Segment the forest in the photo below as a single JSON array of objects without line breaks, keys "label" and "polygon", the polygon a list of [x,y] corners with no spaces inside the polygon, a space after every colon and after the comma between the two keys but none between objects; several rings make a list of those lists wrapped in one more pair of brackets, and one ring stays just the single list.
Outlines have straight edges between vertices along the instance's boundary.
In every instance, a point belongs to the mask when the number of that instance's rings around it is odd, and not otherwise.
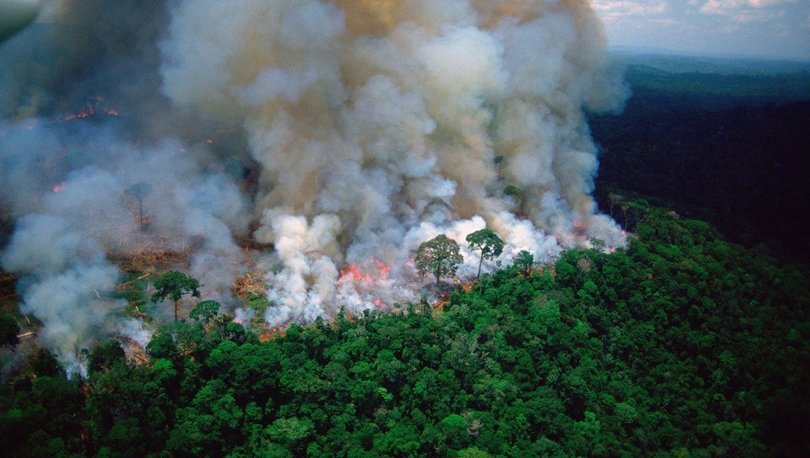
[{"label": "forest", "polygon": [[[775,77],[752,74],[732,76],[755,99],[721,93],[728,79],[719,73],[673,72],[670,61],[664,69],[631,64],[626,72],[634,94],[622,116],[593,116],[590,127],[603,152],[596,193],[603,211],[611,215],[629,234],[627,247],[608,254],[596,240],[593,248],[568,249],[554,264],[534,264],[523,256],[470,284],[455,284],[440,301],[396,305],[397,313],[340,314],[333,320],[290,326],[269,336],[254,326],[239,324],[215,302],[202,297],[187,318],[160,324],[140,359],[128,358],[119,341],[109,340],[86,352],[88,377],[67,377],[54,356],[42,348],[3,380],[0,396],[0,429],[5,455],[55,457],[242,456],[466,456],[810,456],[810,288],[810,245],[801,231],[806,210],[807,122],[810,101],[786,100],[776,88],[772,99],[763,88],[805,84],[808,75]],[[23,318],[15,310],[14,277],[1,273],[0,343],[6,352],[20,344]],[[122,280],[133,286],[119,294],[134,308],[151,300],[140,272],[130,270]],[[195,279],[184,279],[188,295],[195,293]],[[436,269],[436,279],[453,273]]]},{"label": "forest", "polygon": [[266,342],[218,312],[216,303],[202,300],[187,320],[162,325],[147,347],[149,364],[128,364],[117,340],[101,345],[89,354],[89,379],[65,379],[53,357],[43,351],[32,359],[28,371],[3,386],[0,426],[7,456],[452,456],[805,456],[810,399],[805,388],[810,379],[808,306],[810,298],[807,268],[780,266],[772,259],[723,240],[708,223],[682,218],[638,199],[623,202],[633,236],[628,247],[609,255],[597,249],[568,250],[553,266],[514,265],[485,276],[476,284],[458,288],[440,304],[407,304],[396,314],[339,315],[333,322],[319,320],[312,326],[293,326]]},{"label": "forest", "polygon": [[731,241],[764,250],[786,261],[810,263],[810,240],[806,235],[806,215],[810,214],[810,183],[805,176],[810,167],[810,125],[810,65],[784,62],[736,61],[660,56],[628,56],[626,76],[633,93],[620,116],[591,116],[590,125],[595,139],[602,147],[596,193],[602,207],[610,208],[609,197],[614,190],[640,193],[653,199],[658,205],[674,209],[683,215],[707,221],[716,227]]}]

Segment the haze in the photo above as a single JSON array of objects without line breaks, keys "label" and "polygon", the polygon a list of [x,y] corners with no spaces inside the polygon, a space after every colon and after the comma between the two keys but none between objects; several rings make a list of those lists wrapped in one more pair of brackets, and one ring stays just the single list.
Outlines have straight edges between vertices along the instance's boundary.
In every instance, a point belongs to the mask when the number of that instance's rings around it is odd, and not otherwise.
[{"label": "haze", "polygon": [[810,60],[810,2],[801,0],[593,0],[593,6],[604,22],[610,46],[616,48],[631,48],[652,51],[670,51],[682,54],[776,58],[798,60]]}]

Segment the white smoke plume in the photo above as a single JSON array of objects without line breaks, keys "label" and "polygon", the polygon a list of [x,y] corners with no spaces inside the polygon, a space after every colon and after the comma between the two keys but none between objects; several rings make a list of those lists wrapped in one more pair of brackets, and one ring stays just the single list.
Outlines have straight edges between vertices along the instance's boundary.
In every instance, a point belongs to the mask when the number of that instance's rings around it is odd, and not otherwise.
[{"label": "white smoke plume", "polygon": [[[269,306],[265,318],[270,326],[334,315],[342,306],[353,312],[417,299],[419,285],[411,260],[417,245],[442,232],[461,243],[465,258],[459,278],[474,277],[478,257],[465,246],[466,234],[490,226],[508,243],[500,261],[507,264],[519,250],[530,250],[538,260],[552,260],[563,247],[586,244],[595,237],[612,247],[623,245],[625,236],[610,219],[598,213],[591,195],[597,166],[596,151],[584,119],[587,111],[618,110],[626,93],[623,84],[608,69],[601,26],[586,0],[249,0],[237,3],[206,0],[159,2],[60,1],[49,4],[41,22],[0,45],[0,61],[13,69],[0,79],[0,146],[1,178],[16,185],[0,197],[0,205],[17,223],[3,258],[3,268],[20,274],[25,306],[51,329],[74,329],[80,340],[46,342],[64,356],[99,334],[36,302],[34,294],[75,280],[72,308],[85,312],[99,308],[88,291],[110,292],[114,285],[114,261],[138,249],[138,241],[161,239],[172,249],[190,253],[182,268],[201,279],[204,295],[238,306],[229,289],[234,279],[247,271],[246,256],[266,267]],[[149,221],[145,231],[134,216],[133,186],[145,183],[149,192],[141,196]],[[39,237],[36,218],[59,219],[65,237]],[[64,113],[88,108],[94,114],[88,122],[64,122]],[[238,245],[248,235],[254,242]]]}]

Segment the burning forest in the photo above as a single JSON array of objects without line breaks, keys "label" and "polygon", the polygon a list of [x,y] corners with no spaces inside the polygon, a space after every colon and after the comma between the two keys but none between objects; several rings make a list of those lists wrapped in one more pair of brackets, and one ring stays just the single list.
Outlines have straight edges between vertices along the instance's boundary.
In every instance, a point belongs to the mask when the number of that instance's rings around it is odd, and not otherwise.
[{"label": "burning forest", "polygon": [[[442,233],[459,243],[464,260],[457,277],[475,279],[480,257],[465,243],[465,235],[489,227],[506,243],[498,259],[484,261],[485,271],[525,250],[543,263],[556,258],[565,247],[588,246],[595,238],[609,250],[625,244],[624,232],[608,217],[599,213],[591,195],[598,162],[584,114],[620,109],[627,92],[618,75],[609,71],[601,25],[586,0],[320,0],[225,2],[206,0],[161,2],[47,1],[36,23],[0,45],[0,168],[3,233],[2,269],[16,275],[21,311],[42,321],[39,341],[69,366],[80,367],[79,352],[105,336],[119,335],[144,346],[150,335],[142,320],[125,313],[126,301],[113,294],[124,272],[178,269],[200,280],[202,296],[219,302],[241,320],[254,313],[242,293],[261,294],[269,304],[262,313],[268,327],[334,317],[342,307],[351,314],[415,301],[430,288],[431,279],[420,279],[412,262],[418,245]],[[164,307],[158,320],[170,320],[171,307]]]}]

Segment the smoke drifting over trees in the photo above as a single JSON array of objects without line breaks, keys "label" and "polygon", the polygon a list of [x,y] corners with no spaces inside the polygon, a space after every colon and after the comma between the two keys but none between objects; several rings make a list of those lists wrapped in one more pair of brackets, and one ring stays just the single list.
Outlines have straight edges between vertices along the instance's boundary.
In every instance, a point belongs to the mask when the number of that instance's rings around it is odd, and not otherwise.
[{"label": "smoke drifting over trees", "polygon": [[[333,315],[342,305],[353,311],[414,299],[412,285],[418,278],[410,260],[419,244],[443,232],[460,243],[465,260],[458,275],[474,278],[480,257],[464,243],[465,235],[488,226],[506,242],[501,259],[510,259],[523,249],[542,261],[556,256],[562,248],[602,238],[609,247],[623,245],[625,236],[609,218],[597,214],[591,194],[598,161],[583,113],[619,109],[626,89],[607,69],[601,26],[586,1],[496,0],[348,0],[244,1],[238,6],[212,0],[150,2],[57,1],[46,6],[38,23],[0,46],[0,178],[7,184],[0,205],[17,223],[2,257],[2,267],[19,275],[25,310],[44,321],[43,341],[65,360],[101,333],[124,332],[121,304],[108,299],[119,271],[111,259],[131,255],[159,238],[162,249],[189,252],[187,265],[179,266],[201,281],[201,294],[233,308],[232,281],[255,264],[265,268],[270,302],[265,319],[272,325]],[[369,268],[379,262],[387,266],[372,282],[340,274],[346,264]],[[127,191],[137,185],[151,189],[137,203]],[[244,251],[235,240],[250,236],[259,248]],[[90,113],[84,120],[65,117],[76,112]]]}]

